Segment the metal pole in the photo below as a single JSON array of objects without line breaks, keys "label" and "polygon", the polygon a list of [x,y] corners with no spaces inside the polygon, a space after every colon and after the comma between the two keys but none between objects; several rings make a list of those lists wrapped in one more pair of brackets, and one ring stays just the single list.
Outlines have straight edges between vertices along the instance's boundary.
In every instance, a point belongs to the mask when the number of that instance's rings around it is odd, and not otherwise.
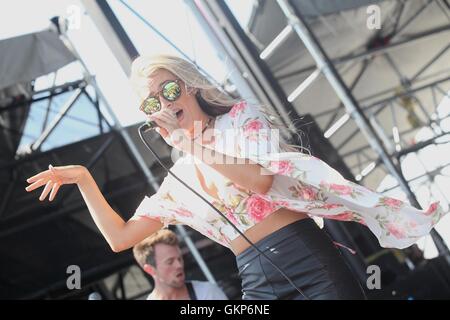
[{"label": "metal pole", "polygon": [[[440,79],[421,86],[413,89],[405,89],[402,93],[396,94],[386,98],[384,98],[369,104],[361,107],[363,111],[373,108],[381,104],[388,103],[404,96],[407,96],[413,93],[435,87],[436,86],[442,83],[450,80],[450,77],[445,77]],[[378,93],[375,96],[371,96],[360,99],[361,102],[366,101],[395,90],[395,87]],[[315,118],[319,118],[328,115],[336,111],[334,109],[330,109],[319,113],[315,115]]]},{"label": "metal pole", "polygon": [[58,125],[70,109],[75,103],[81,95],[83,91],[81,90],[83,89],[76,89],[76,91],[66,103],[66,104],[61,110],[52,123],[52,124],[47,127],[46,127],[44,131],[30,147],[33,151],[39,150],[42,145],[46,140],[48,137]]},{"label": "metal pole", "polygon": [[[339,57],[332,60],[332,63],[336,65],[349,61],[357,61],[368,58],[372,58],[373,56],[387,52],[412,43],[419,40],[422,40],[430,36],[433,36],[442,32],[450,31],[450,26],[446,25],[428,31],[419,33],[400,41],[371,49],[358,54],[352,54]],[[314,64],[306,67],[283,74],[277,77],[280,80],[295,76],[305,72],[312,72],[315,68]]]},{"label": "metal pole", "polygon": [[213,30],[222,43],[227,45],[227,51],[236,52],[239,63],[238,67],[241,67],[242,73],[255,94],[263,105],[269,107],[275,114],[280,115],[280,120],[287,129],[282,131],[283,136],[287,136],[293,140],[293,143],[303,145],[299,135],[302,131],[300,122],[297,120],[301,118],[297,111],[287,99],[283,90],[279,84],[275,79],[267,65],[259,58],[259,54],[254,46],[248,39],[248,37],[236,21],[230,21],[232,15],[224,1],[220,0],[196,0],[195,3],[198,11],[202,13],[206,19],[207,27]]},{"label": "metal pole", "polygon": [[210,25],[207,20],[207,14],[205,11],[201,12],[199,8],[192,0],[184,0],[185,4],[189,7],[204,31],[205,31],[208,37],[211,41],[219,54],[222,53],[226,53],[226,57],[222,57],[229,71],[229,76],[232,82],[237,88],[240,94],[244,99],[248,99],[256,101],[256,96],[252,89],[249,85],[247,81],[242,75],[242,68],[243,67],[239,68],[237,60],[234,55],[231,54],[231,48],[230,44],[223,39],[219,39],[218,35],[212,30]]},{"label": "metal pole", "polygon": [[[259,53],[234,17],[224,1],[220,0],[197,0],[195,2],[200,12],[208,12],[212,18],[207,20],[208,27],[216,31],[221,41],[231,44],[231,50],[238,52],[239,61],[244,68],[240,70],[247,72],[248,76],[247,80],[254,90],[255,93],[262,102],[277,109],[285,125],[288,126],[293,125],[294,129],[294,139],[296,132],[300,133],[302,128],[298,120],[300,117],[293,105],[288,101],[285,93],[266,64],[259,57]],[[364,261],[360,256],[355,259],[349,259],[356,272],[360,274],[364,273],[366,268]],[[338,236],[346,239],[348,234],[343,232]],[[332,228],[336,231],[340,231],[339,228]],[[303,117],[307,123],[308,117]],[[293,143],[302,143],[297,140]],[[331,225],[336,221],[330,221]]]},{"label": "metal pole", "polygon": [[[112,118],[114,122],[114,128],[121,136],[136,160],[139,167],[144,174],[148,182],[156,193],[159,188],[159,184],[156,179],[147,166],[144,160],[133,141],[124,127],[121,125],[119,120],[108,103],[102,92],[96,83],[95,79],[91,75],[87,80],[88,83],[93,86],[97,94],[99,100],[102,101],[108,113]],[[176,225],[176,227],[179,232],[184,235],[186,244],[193,255],[206,278],[211,282],[216,283],[215,279],[191,239],[187,236],[183,226]],[[71,41],[66,35],[62,34],[61,37],[78,60],[88,75],[90,74],[87,67],[76,50],[75,47]],[[100,111],[103,115],[103,112],[100,108]]]},{"label": "metal pole", "polygon": [[[376,131],[351,93],[348,89],[327,55],[309,28],[301,14],[286,0],[277,0],[278,3],[289,23],[302,41],[316,63],[318,68],[322,71],[351,116],[359,127],[371,146],[379,155],[388,170],[397,180],[413,206],[417,208],[421,207],[399,168],[390,157],[382,141]],[[435,243],[439,253],[442,255],[449,255],[450,251],[439,234],[433,228],[431,235]]]}]

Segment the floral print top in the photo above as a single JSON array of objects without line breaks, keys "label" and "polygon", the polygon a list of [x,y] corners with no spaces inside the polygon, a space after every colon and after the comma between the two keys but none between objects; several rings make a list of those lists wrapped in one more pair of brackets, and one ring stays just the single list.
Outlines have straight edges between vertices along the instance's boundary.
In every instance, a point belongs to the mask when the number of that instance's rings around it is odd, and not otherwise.
[{"label": "floral print top", "polygon": [[[176,161],[172,168],[173,172],[221,211],[242,233],[261,221],[281,207],[305,213],[319,222],[323,218],[356,222],[366,225],[376,236],[383,247],[405,248],[413,244],[421,237],[427,235],[444,214],[439,202],[432,203],[427,210],[419,210],[402,201],[382,195],[345,179],[334,169],[318,158],[298,152],[286,152],[281,150],[278,141],[277,130],[273,130],[261,111],[242,100],[234,106],[229,113],[217,117],[214,127],[214,141],[205,147],[213,148],[219,152],[237,158],[247,158],[261,165],[263,174],[274,174],[272,188],[265,194],[258,194],[245,189],[229,180],[207,165],[189,154]],[[206,203],[174,179],[171,175],[167,175],[156,194],[144,198],[134,215],[148,217],[160,220],[165,226],[178,223],[187,225],[213,240],[229,248],[230,242],[239,235],[228,222]]]}]

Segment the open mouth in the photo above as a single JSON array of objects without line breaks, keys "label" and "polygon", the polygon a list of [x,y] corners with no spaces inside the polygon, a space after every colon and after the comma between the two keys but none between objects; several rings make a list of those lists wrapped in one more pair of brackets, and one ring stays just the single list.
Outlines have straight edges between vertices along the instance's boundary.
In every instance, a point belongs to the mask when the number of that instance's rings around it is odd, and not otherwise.
[{"label": "open mouth", "polygon": [[181,118],[183,114],[183,110],[180,110],[176,112],[176,116],[178,120],[179,119]]}]

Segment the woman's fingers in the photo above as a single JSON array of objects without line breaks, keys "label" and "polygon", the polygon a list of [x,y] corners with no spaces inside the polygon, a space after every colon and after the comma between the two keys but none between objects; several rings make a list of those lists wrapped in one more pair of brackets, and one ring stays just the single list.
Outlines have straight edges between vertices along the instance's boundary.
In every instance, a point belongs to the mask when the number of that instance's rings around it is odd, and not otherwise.
[{"label": "woman's fingers", "polygon": [[151,116],[154,116],[167,115],[175,117],[175,112],[170,109],[164,109],[162,110],[152,114]]},{"label": "woman's fingers", "polygon": [[40,201],[42,201],[47,197],[48,193],[52,190],[53,183],[50,179],[46,184],[43,191],[42,192],[40,197],[39,198]]},{"label": "woman's fingers", "polygon": [[50,175],[50,171],[48,170],[46,170],[27,179],[27,182],[30,183],[34,182],[38,180],[49,176]]},{"label": "woman's fingers", "polygon": [[176,118],[174,118],[169,115],[161,115],[162,120],[163,120],[168,124],[171,126],[175,126],[177,125],[177,121]]},{"label": "woman's fingers", "polygon": [[168,124],[162,119],[158,116],[157,115],[153,115],[149,117],[149,119],[156,122],[159,127],[167,127]]},{"label": "woman's fingers", "polygon": [[163,110],[159,112],[151,115],[150,118],[152,120],[159,121],[157,120],[162,121],[168,124],[172,124],[177,122],[176,116],[174,112],[170,110]]},{"label": "woman's fingers", "polygon": [[176,114],[174,112],[170,110],[170,112],[168,109],[168,111],[161,114],[159,115],[167,122],[172,123],[176,123],[177,121]]},{"label": "woman's fingers", "polygon": [[158,127],[154,129],[164,138],[166,138],[168,135],[168,131],[164,128]]},{"label": "woman's fingers", "polygon": [[40,179],[25,188],[28,192],[36,189],[47,183],[47,179]]},{"label": "woman's fingers", "polygon": [[61,183],[55,183],[52,188],[51,191],[49,198],[49,201],[52,201],[55,197],[61,185],[59,184]]},{"label": "woman's fingers", "polygon": [[49,200],[52,201],[55,197],[62,183],[58,180],[60,180],[57,176],[56,169],[50,165],[48,170],[42,172],[34,176],[27,179],[27,182],[32,183],[24,189],[28,192],[32,191],[44,185],[45,186],[39,198],[40,201],[43,201],[50,193]]}]

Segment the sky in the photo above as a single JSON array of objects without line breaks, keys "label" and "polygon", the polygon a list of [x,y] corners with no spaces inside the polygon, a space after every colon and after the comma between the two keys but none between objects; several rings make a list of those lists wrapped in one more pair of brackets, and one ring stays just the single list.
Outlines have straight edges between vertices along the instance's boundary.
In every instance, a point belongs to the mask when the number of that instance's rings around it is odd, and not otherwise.
[{"label": "sky", "polygon": [[[138,98],[128,79],[91,19],[86,13],[81,2],[77,0],[41,0],[37,1],[21,0],[10,0],[1,2],[7,10],[0,10],[0,40],[47,29],[50,24],[49,19],[54,16],[79,17],[74,26],[68,29],[68,35],[92,75],[93,74],[109,104],[122,125],[131,125],[145,120],[138,108]],[[125,2],[141,14],[187,54],[219,82],[228,75],[225,66],[217,51],[211,44],[201,27],[183,0],[157,0],[147,1],[131,0]],[[175,50],[153,32],[127,8],[119,0],[109,0],[109,4],[122,24],[140,54],[168,53],[177,54]],[[66,135],[60,135],[57,129],[49,138],[43,149],[57,146],[89,137],[98,133],[95,126],[82,125],[84,130],[77,130],[78,123],[69,119],[64,125]],[[22,142],[22,147],[34,140],[41,130],[41,125],[35,127],[35,123],[41,123],[45,113],[46,103],[39,103],[32,111],[30,118],[36,121],[27,123],[25,136]],[[80,65],[72,64],[58,71],[56,85],[69,81],[78,79],[82,76]],[[243,21],[250,16],[252,1],[227,0],[239,14],[238,18]],[[82,118],[91,117],[90,109],[77,107],[70,111],[73,117]],[[36,89],[45,88],[51,85],[54,75],[38,78]],[[67,99],[68,94],[55,98],[55,108],[50,120]]]},{"label": "sky", "polygon": [[[122,125],[130,125],[145,120],[137,107],[138,99],[127,78],[89,16],[85,12],[79,0],[3,0],[0,15],[0,40],[46,29],[49,25],[49,19],[54,16],[73,16],[79,12],[79,23],[68,31],[68,35],[91,73],[95,75],[97,81],[109,104]],[[218,81],[222,80],[228,75],[220,54],[211,44],[201,27],[183,0],[155,0],[149,1],[129,0],[126,2],[166,35],[190,57],[194,59]],[[142,54],[165,53],[176,53],[173,49],[146,26],[118,0],[107,1],[138,50]],[[47,143],[47,148],[65,144],[97,134],[96,127],[85,122],[94,122],[88,103],[81,103],[68,115],[83,119],[83,123],[69,118],[71,124],[62,126],[64,132],[56,130]],[[438,165],[439,154],[450,154],[449,144],[437,147],[433,146],[421,152],[420,159],[415,155],[409,155],[403,163],[406,177],[414,177],[424,173],[424,167],[429,170]],[[34,106],[29,121],[23,143],[27,143],[40,133],[40,127],[34,125],[44,116],[45,102]],[[248,20],[254,2],[250,0],[226,0],[242,25]],[[417,187],[420,203],[426,208],[429,203],[430,195],[435,199],[442,199],[443,207],[448,210],[448,203],[437,188],[429,189],[426,184]],[[78,79],[83,75],[79,65],[71,64],[60,71],[56,80],[56,84]],[[426,257],[433,257],[437,252],[428,236],[420,242],[420,246],[426,249]],[[437,227],[450,244],[450,217],[448,216]],[[37,89],[47,87],[53,80],[53,75],[39,78],[36,83]],[[448,193],[450,186],[449,178],[443,175],[437,178],[438,184]],[[442,117],[450,112],[450,100],[444,99],[439,108]],[[68,95],[55,98],[55,113],[67,99]],[[425,128],[418,133],[417,140],[426,139],[430,134],[430,128]],[[380,186],[380,190],[396,182],[388,175]],[[388,193],[393,197],[404,198],[404,194],[397,189]],[[443,126],[450,131],[450,124],[448,120]],[[450,174],[447,170],[444,174]]]},{"label": "sky", "polygon": [[[92,74],[95,74],[97,81],[122,125],[128,125],[143,121],[142,115],[136,107],[138,103],[138,99],[127,78],[90,18],[85,12],[79,0],[40,0],[36,1],[22,0],[7,0],[2,2],[3,7],[8,9],[0,11],[0,19],[2,26],[0,30],[0,40],[46,29],[49,25],[49,19],[54,16],[73,16],[74,12],[79,8],[80,15],[79,26],[68,30],[68,35]],[[130,0],[127,3],[160,30],[193,59],[197,61],[212,76],[219,81],[225,79],[227,71],[215,48],[211,44],[206,35],[183,0],[154,0],[150,1]],[[176,53],[173,49],[157,36],[141,21],[135,16],[118,0],[109,0],[109,4],[126,30],[140,54],[169,53]],[[227,0],[229,4],[233,6],[233,10],[238,13],[238,19],[243,22],[249,17],[253,1]],[[79,75],[79,67],[67,67],[58,78],[62,84],[68,79],[75,78]],[[47,80],[42,79],[40,83],[44,88],[53,78],[49,76]],[[22,9],[27,6],[27,10]]]}]

